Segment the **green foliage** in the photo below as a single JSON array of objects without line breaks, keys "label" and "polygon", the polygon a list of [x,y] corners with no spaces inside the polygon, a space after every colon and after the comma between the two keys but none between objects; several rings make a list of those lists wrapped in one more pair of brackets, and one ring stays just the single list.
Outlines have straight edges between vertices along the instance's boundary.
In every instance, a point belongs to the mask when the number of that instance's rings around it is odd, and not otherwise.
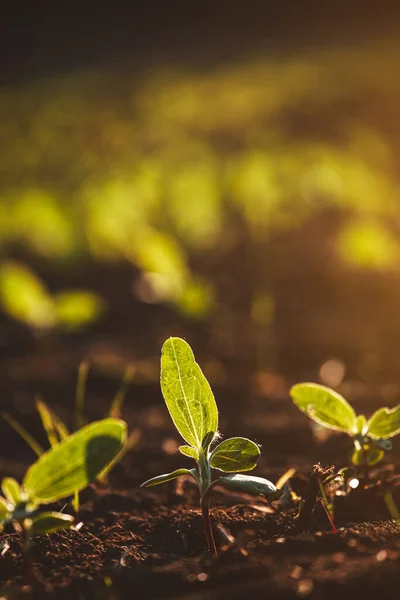
[{"label": "green foliage", "polygon": [[343,431],[350,434],[353,430],[356,418],[354,410],[342,396],[329,388],[322,385],[311,383],[302,383],[294,385],[291,389],[290,394],[294,402],[305,414],[318,423],[333,430]]},{"label": "green foliage", "polygon": [[121,450],[126,441],[126,423],[120,420],[108,418],[101,421],[94,422],[77,431],[43,454],[28,470],[23,481],[23,485],[29,499],[34,502],[41,503],[49,503],[71,495],[84,488],[100,474]]},{"label": "green foliage", "polygon": [[217,408],[212,391],[208,382],[195,360],[193,353],[189,345],[183,340],[179,338],[169,338],[162,347],[161,370],[161,387],[163,395],[172,419],[177,429],[186,442],[199,451],[204,436],[210,432],[216,433],[218,426],[218,415]]},{"label": "green foliage", "polygon": [[181,468],[169,473],[161,475],[155,477],[150,479],[143,483],[141,487],[152,487],[164,483],[168,482],[177,478],[183,475],[191,475],[191,471],[185,468]]},{"label": "green foliage", "polygon": [[28,520],[28,528],[30,536],[48,534],[65,529],[69,529],[72,525],[75,519],[70,515],[57,512],[44,512]]},{"label": "green foliage", "polygon": [[126,443],[126,423],[120,420],[108,418],[88,425],[54,445],[46,452],[30,467],[25,475],[21,487],[15,479],[8,477],[4,478],[1,485],[4,497],[0,497],[0,528],[8,521],[17,523],[31,535],[50,533],[70,527],[75,519],[71,516],[61,513],[40,511],[41,505],[50,503],[75,494],[92,482],[115,458]]},{"label": "green foliage", "polygon": [[228,475],[212,480],[212,468],[227,473],[253,470],[260,455],[259,447],[253,442],[245,438],[238,437],[227,439],[210,451],[210,447],[217,435],[218,415],[216,403],[209,384],[196,361],[189,344],[180,338],[173,337],[168,339],[162,347],[161,366],[161,388],[166,404],[177,430],[189,445],[180,446],[179,451],[184,455],[195,460],[198,468],[188,470],[184,468],[152,478],[143,483],[141,487],[150,487],[173,480],[183,475],[192,476],[199,489],[204,527],[209,551],[216,552],[209,514],[210,493],[215,484],[257,495],[261,494],[271,501],[280,497],[281,492],[270,482],[264,479],[242,475]]},{"label": "green foliage", "polygon": [[[360,47],[327,48],[323,53],[297,52],[283,60],[274,54],[233,65],[228,69],[193,72],[164,70],[146,75],[139,86],[113,69],[109,73],[83,72],[2,90],[0,95],[1,147],[6,148],[0,167],[0,243],[5,257],[10,248],[21,247],[62,267],[72,261],[101,260],[129,261],[143,272],[148,300],[172,303],[191,315],[202,316],[218,306],[213,297],[213,281],[200,281],[190,254],[205,250],[220,256],[246,228],[252,240],[289,227],[295,229],[322,209],[343,208],[350,220],[338,229],[336,253],[338,260],[351,267],[392,269],[399,255],[399,246],[390,226],[391,218],[398,218],[398,175],[392,164],[399,151],[399,127],[394,99],[399,93],[400,83],[392,77],[399,69],[397,40]],[[22,306],[14,299],[2,307],[20,315],[35,327],[50,327],[55,312],[44,313],[42,300],[34,307]],[[62,301],[60,311],[68,321],[73,317],[75,328],[89,309]],[[306,108],[310,117],[306,129],[294,127],[294,114]],[[373,94],[380,96],[376,108],[370,104]],[[348,119],[348,107],[352,106],[356,118]]]},{"label": "green foliage", "polygon": [[235,491],[239,491],[258,496],[259,495],[263,496],[270,502],[277,499],[282,495],[282,491],[276,488],[274,484],[264,478],[253,476],[238,474],[221,476],[220,482],[226,487]]},{"label": "green foliage", "polygon": [[104,302],[95,294],[86,290],[68,290],[52,296],[43,283],[35,273],[25,265],[12,261],[7,261],[0,266],[0,301],[6,311],[14,318],[40,330],[44,330],[56,328],[63,329],[78,329],[92,321],[97,319],[104,309]]},{"label": "green foliage", "polygon": [[371,466],[381,461],[386,451],[392,448],[390,438],[400,433],[400,405],[392,409],[384,407],[377,410],[368,421],[364,415],[357,415],[347,401],[339,394],[330,388],[314,383],[302,383],[292,386],[290,394],[295,404],[308,416],[317,423],[331,429],[344,432],[353,438],[354,446],[352,461],[356,466],[366,465]]},{"label": "green foliage", "polygon": [[400,433],[400,405],[392,409],[386,408],[382,408],[376,411],[369,420],[367,425],[368,429],[368,434],[373,438],[390,438]]},{"label": "green foliage", "polygon": [[184,445],[183,445],[179,447],[179,451],[185,456],[192,458],[197,461],[199,460],[199,453],[197,449],[190,446]]},{"label": "green foliage", "polygon": [[260,454],[260,448],[253,442],[245,438],[235,437],[223,441],[212,451],[210,458],[210,466],[221,471],[235,473],[241,471],[248,471],[254,469]]},{"label": "green foliage", "polygon": [[5,477],[2,481],[1,488],[5,498],[10,504],[17,505],[21,503],[23,499],[23,496],[21,488],[17,481],[13,478],[9,477]]}]

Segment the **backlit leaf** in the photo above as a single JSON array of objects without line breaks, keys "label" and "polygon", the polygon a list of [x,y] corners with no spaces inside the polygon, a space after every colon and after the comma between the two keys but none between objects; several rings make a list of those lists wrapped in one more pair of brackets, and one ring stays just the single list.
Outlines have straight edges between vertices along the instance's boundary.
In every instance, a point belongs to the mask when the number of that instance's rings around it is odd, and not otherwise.
[{"label": "backlit leaf", "polygon": [[68,437],[42,455],[27,471],[23,483],[29,499],[43,503],[49,503],[71,495],[84,488],[98,476],[117,455],[126,442],[126,422],[116,419],[109,418],[89,424]]},{"label": "backlit leaf", "polygon": [[273,483],[263,478],[259,477],[240,474],[231,475],[221,476],[218,481],[226,488],[254,495],[261,495],[270,501],[277,499],[282,495],[282,491],[277,489]]},{"label": "backlit leaf", "polygon": [[139,487],[152,487],[170,481],[179,477],[183,475],[192,475],[191,471],[184,468],[182,468],[169,473],[157,476],[146,481]]},{"label": "backlit leaf", "polygon": [[343,431],[349,434],[352,433],[356,416],[354,410],[342,396],[333,390],[320,384],[310,383],[301,383],[293,386],[289,392],[295,404],[306,414],[317,423],[334,430]]},{"label": "backlit leaf", "polygon": [[179,338],[170,338],[163,344],[161,363],[161,386],[164,398],[173,421],[178,431],[188,444],[200,450],[202,441],[207,433],[216,433],[218,425],[218,416],[217,407],[209,384],[196,361],[190,346],[183,340]]},{"label": "backlit leaf", "polygon": [[5,520],[9,518],[11,511],[12,508],[6,500],[6,499],[0,496],[0,523]]},{"label": "backlit leaf", "polygon": [[19,504],[22,500],[22,491],[20,486],[18,482],[14,478],[10,477],[5,477],[2,481],[1,488],[6,499],[15,506]]},{"label": "backlit leaf", "polygon": [[366,429],[367,421],[365,416],[363,415],[358,415],[354,423],[353,429],[353,433],[358,434],[363,434],[363,436],[366,432]]},{"label": "backlit leaf", "polygon": [[400,431],[400,404],[398,406],[392,409],[386,408],[382,408],[376,411],[368,421],[368,435],[374,438],[389,438],[397,435]]},{"label": "backlit leaf", "polygon": [[213,451],[210,457],[210,465],[214,468],[226,472],[235,472],[252,470],[255,466],[260,455],[260,449],[255,443],[248,439],[240,437],[234,437],[226,440],[220,443]]},{"label": "backlit leaf", "polygon": [[190,446],[184,445],[179,447],[179,451],[184,455],[191,458],[195,459],[197,462],[199,459],[199,455],[198,450]]},{"label": "backlit leaf", "polygon": [[29,535],[40,535],[53,533],[60,530],[69,529],[72,525],[74,521],[74,517],[67,514],[56,512],[44,512],[33,518],[28,520],[29,524]]},{"label": "backlit leaf", "polygon": [[42,422],[43,427],[46,433],[50,446],[54,446],[58,444],[59,440],[54,424],[51,412],[45,403],[38,397],[36,400],[36,408],[38,412]]}]

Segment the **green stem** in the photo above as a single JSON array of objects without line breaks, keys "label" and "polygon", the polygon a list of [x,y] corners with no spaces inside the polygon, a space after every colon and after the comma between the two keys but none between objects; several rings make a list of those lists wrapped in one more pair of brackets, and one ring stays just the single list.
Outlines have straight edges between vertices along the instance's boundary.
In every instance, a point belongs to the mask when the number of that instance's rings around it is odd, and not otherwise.
[{"label": "green stem", "polygon": [[212,528],[209,511],[210,507],[210,492],[213,486],[211,479],[211,470],[208,458],[208,451],[204,452],[204,448],[201,448],[199,454],[199,464],[200,486],[200,494],[201,498],[200,502],[204,529],[207,543],[208,551],[214,554],[217,554]]},{"label": "green stem", "polygon": [[210,497],[207,492],[201,499],[201,506],[203,522],[204,529],[207,543],[208,551],[215,555],[217,554],[217,552],[211,523],[209,511],[210,505]]}]

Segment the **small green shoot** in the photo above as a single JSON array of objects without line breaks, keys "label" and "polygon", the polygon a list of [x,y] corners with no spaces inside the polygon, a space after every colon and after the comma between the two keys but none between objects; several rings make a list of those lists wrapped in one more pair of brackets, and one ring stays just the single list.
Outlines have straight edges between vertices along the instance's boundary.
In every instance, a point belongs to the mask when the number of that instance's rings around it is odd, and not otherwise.
[{"label": "small green shoot", "polygon": [[41,507],[75,494],[83,489],[97,477],[114,459],[126,443],[126,422],[111,418],[89,424],[63,440],[41,455],[37,461],[28,469],[21,486],[15,479],[8,477],[3,479],[1,486],[4,497],[0,496],[0,529],[9,522],[13,523],[16,529],[24,533],[27,550],[30,536],[49,533],[71,527],[74,519],[71,515],[52,511],[42,511]]},{"label": "small green shoot", "polygon": [[391,450],[392,444],[390,439],[400,433],[400,404],[392,409],[384,407],[377,410],[368,421],[364,415],[357,415],[349,403],[337,392],[325,386],[314,383],[300,383],[293,386],[290,391],[291,397],[300,410],[317,423],[329,429],[345,432],[353,439],[354,447],[352,461],[354,465],[367,467],[375,465],[384,457],[385,451]]},{"label": "small green shoot", "polygon": [[[40,396],[36,396],[35,402],[37,411],[41,420],[43,428],[46,434],[50,447],[54,447],[69,435],[69,431],[63,422],[48,406]],[[89,366],[86,361],[82,361],[79,366],[76,389],[74,419],[75,424],[82,428],[85,423],[84,409],[85,405],[85,397]],[[120,418],[123,404],[128,386],[132,382],[136,369],[131,365],[126,369],[120,385],[111,403],[107,417]],[[7,412],[0,413],[4,419],[31,448],[39,458],[45,451],[36,439],[14,418]],[[98,476],[98,480],[103,481],[107,480],[107,475],[137,443],[140,438],[140,429],[134,429],[129,435],[126,443],[118,454]],[[76,515],[79,510],[79,493],[75,492],[73,501],[73,505]]]},{"label": "small green shoot", "polygon": [[[255,495],[262,495],[269,501],[279,498],[282,492],[266,479],[239,474],[240,471],[250,471],[255,467],[260,454],[259,447],[249,439],[238,437],[227,439],[211,450],[211,446],[218,436],[218,415],[217,406],[210,386],[196,361],[191,348],[184,340],[175,337],[167,339],[162,348],[161,367],[161,388],[168,410],[177,430],[187,444],[179,447],[179,451],[184,455],[195,460],[197,464],[193,469],[182,468],[170,473],[157,476],[143,483],[141,487],[150,487],[173,480],[183,475],[191,476],[199,488],[200,502],[208,550],[215,554],[216,548],[209,513],[211,490],[217,485]],[[216,479],[212,478],[213,469],[226,473]]]}]

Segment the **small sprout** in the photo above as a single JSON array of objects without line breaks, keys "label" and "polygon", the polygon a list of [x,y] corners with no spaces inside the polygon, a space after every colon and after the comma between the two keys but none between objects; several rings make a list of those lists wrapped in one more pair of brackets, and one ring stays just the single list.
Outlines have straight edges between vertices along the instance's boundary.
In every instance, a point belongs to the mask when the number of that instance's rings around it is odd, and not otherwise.
[{"label": "small sprout", "polygon": [[354,465],[367,467],[375,465],[382,460],[386,451],[391,450],[392,444],[390,439],[400,433],[400,405],[392,409],[382,408],[376,411],[368,421],[364,415],[357,415],[352,407],[340,394],[325,386],[314,383],[301,383],[293,386],[289,392],[294,402],[299,408],[303,412],[318,424],[330,429],[347,433],[353,439],[354,447],[352,461]]},{"label": "small sprout", "polygon": [[126,423],[118,419],[109,418],[92,423],[66,438],[43,454],[28,470],[21,485],[15,479],[8,477],[3,479],[1,486],[4,497],[0,497],[0,527],[9,522],[13,523],[17,530],[25,533],[25,550],[29,549],[29,539],[31,535],[46,534],[71,527],[74,519],[71,515],[58,512],[44,512],[40,510],[42,505],[46,505],[77,493],[93,481],[109,464],[122,449],[126,441]]},{"label": "small sprout", "polygon": [[[250,471],[255,467],[260,454],[259,447],[249,439],[237,437],[224,440],[211,451],[210,447],[218,435],[218,413],[216,403],[209,384],[196,361],[190,346],[181,338],[169,338],[163,345],[161,363],[161,388],[166,404],[176,428],[187,444],[178,448],[182,454],[197,461],[196,469],[179,469],[171,473],[155,477],[143,483],[141,487],[149,487],[163,483],[184,475],[192,476],[199,489],[203,521],[209,552],[217,553],[209,515],[210,493],[213,487],[220,485],[255,495],[264,495],[270,502],[282,494],[270,481],[237,473],[241,471]],[[212,479],[212,468],[229,474]]]}]

